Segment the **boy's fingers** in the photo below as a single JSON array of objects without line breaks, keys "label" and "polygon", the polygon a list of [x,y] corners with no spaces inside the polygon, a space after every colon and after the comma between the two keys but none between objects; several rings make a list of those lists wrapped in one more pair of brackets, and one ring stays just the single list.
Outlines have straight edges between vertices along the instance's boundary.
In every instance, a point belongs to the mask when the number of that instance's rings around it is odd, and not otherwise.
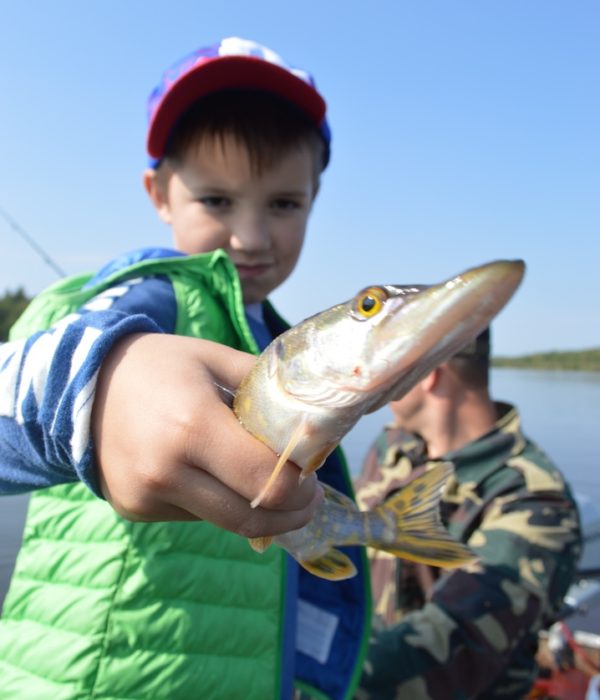
[{"label": "boy's fingers", "polygon": [[195,339],[191,341],[196,343],[200,361],[205,365],[215,381],[227,387],[235,389],[254,365],[256,361],[256,356],[221,345],[211,341],[203,340],[201,346]]},{"label": "boy's fingers", "polygon": [[173,505],[192,515],[248,538],[263,536],[276,535],[303,527],[312,517],[316,508],[322,497],[321,493],[316,491],[312,499],[303,507],[297,510],[278,511],[261,508],[252,509],[246,499],[230,489],[219,480],[204,472],[191,467],[180,467],[180,485],[170,494]]},{"label": "boy's fingers", "polygon": [[[237,387],[256,362],[255,356],[204,340],[202,348],[202,361],[212,380],[210,391],[212,395],[210,417],[205,418],[210,431],[191,431],[189,443],[190,452],[188,456],[190,464],[200,466],[223,482],[231,489],[250,501],[254,499],[267,481],[277,462],[275,453],[244,430],[235,417],[219,385],[226,387]],[[304,508],[314,496],[317,480],[313,474],[299,484],[299,468],[288,462],[269,491],[261,501],[263,508],[271,510],[296,510]],[[209,438],[218,434],[220,443],[217,447]],[[229,439],[223,440],[222,435],[227,435]],[[215,457],[218,450],[219,458]]]},{"label": "boy's fingers", "polygon": [[[269,521],[265,511],[278,512],[273,527],[281,531],[292,529],[303,515],[289,521],[288,513],[301,513],[309,508],[317,490],[314,475],[299,485],[299,469],[288,462],[263,502],[263,509],[254,511],[249,506],[267,481],[277,461],[274,453],[244,429],[222,397],[217,384],[235,388],[255,363],[254,356],[206,341],[159,334],[128,337],[117,345],[106,358],[99,376],[92,419],[97,461],[105,495],[122,515],[134,520],[185,519],[189,513],[232,529],[238,527],[254,528]],[[189,491],[180,481],[180,471],[189,467],[197,478],[193,483],[213,483],[207,490],[207,506],[200,486]],[[149,376],[154,377],[151,386],[145,379]],[[218,489],[213,482],[222,482],[223,488]]]},{"label": "boy's fingers", "polygon": [[[242,427],[233,413],[219,398],[206,418],[205,430],[199,431],[191,430],[188,436],[186,457],[189,465],[201,468],[220,480],[232,490],[250,502],[257,496],[272,472],[277,462],[277,457],[271,449],[252,436]],[[299,510],[305,508],[315,496],[317,479],[314,473],[299,483],[300,469],[289,461],[284,467],[271,488],[262,501],[263,508],[270,510]],[[210,439],[210,435],[218,435],[221,442],[218,446]],[[223,429],[217,432],[214,427],[217,423]],[[222,440],[223,434],[228,436],[226,440]]]},{"label": "boy's fingers", "polygon": [[184,521],[206,520],[218,526],[248,538],[252,537],[276,535],[303,527],[312,517],[323,496],[321,488],[316,492],[314,498],[304,507],[297,510],[277,511],[260,508],[252,509],[246,500],[209,474],[193,467],[179,465],[170,481],[169,486],[162,488],[159,493],[149,491],[142,495],[138,492],[114,496],[103,483],[103,491],[107,500],[122,517],[137,522]]}]

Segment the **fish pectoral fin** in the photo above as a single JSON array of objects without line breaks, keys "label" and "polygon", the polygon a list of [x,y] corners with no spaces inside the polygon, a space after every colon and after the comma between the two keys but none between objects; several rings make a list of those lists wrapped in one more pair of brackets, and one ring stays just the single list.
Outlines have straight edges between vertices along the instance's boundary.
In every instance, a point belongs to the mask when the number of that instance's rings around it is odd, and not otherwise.
[{"label": "fish pectoral fin", "polygon": [[410,524],[422,517],[426,521],[432,519],[441,522],[439,511],[440,502],[443,491],[448,481],[455,471],[452,463],[444,462],[421,474],[377,507],[376,510],[382,513],[393,514],[394,518]]},{"label": "fish pectoral fin", "polygon": [[272,486],[275,480],[280,473],[284,465],[295,448],[306,434],[306,428],[309,420],[303,415],[300,421],[293,431],[287,444],[280,456],[267,482],[256,497],[250,504],[252,508],[256,508],[262,501]]},{"label": "fish pectoral fin", "polygon": [[338,549],[331,549],[320,557],[308,560],[298,560],[301,566],[314,575],[321,578],[334,581],[347,579],[355,576],[357,572],[356,568],[350,558]]},{"label": "fish pectoral fin", "polygon": [[377,513],[381,516],[386,524],[388,532],[395,532],[394,538],[368,543],[373,547],[408,560],[446,568],[463,566],[476,560],[477,556],[468,546],[452,537],[441,521],[440,510],[440,501],[445,485],[454,471],[452,464],[443,463],[425,472],[376,508]]},{"label": "fish pectoral fin", "polygon": [[251,538],[248,540],[252,549],[259,553],[263,553],[273,542],[273,536],[264,536],[260,537]]}]

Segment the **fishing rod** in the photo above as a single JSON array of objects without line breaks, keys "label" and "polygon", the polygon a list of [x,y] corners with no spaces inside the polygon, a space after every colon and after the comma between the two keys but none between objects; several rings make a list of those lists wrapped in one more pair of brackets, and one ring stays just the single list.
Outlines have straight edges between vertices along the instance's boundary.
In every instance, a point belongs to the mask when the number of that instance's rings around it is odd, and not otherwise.
[{"label": "fishing rod", "polygon": [[8,224],[14,232],[27,242],[32,249],[43,259],[46,264],[50,266],[59,277],[65,277],[66,273],[60,267],[40,245],[35,241],[31,235],[27,233],[23,227],[19,225],[17,221],[4,209],[0,206],[0,214]]}]

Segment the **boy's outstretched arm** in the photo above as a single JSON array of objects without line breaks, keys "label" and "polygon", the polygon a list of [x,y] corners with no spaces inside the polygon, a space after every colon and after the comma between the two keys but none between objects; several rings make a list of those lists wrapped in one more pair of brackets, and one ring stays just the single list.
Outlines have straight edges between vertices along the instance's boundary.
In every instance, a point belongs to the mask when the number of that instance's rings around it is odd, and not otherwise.
[{"label": "boy's outstretched arm", "polygon": [[[273,534],[303,526],[312,515],[316,490],[315,480],[297,485],[298,470],[290,464],[263,509],[250,510],[248,502],[271,472],[275,455],[243,430],[216,390],[213,377],[235,388],[254,357],[211,342],[167,335],[148,316],[110,310],[71,316],[49,330],[24,340],[0,344],[0,494],[18,493],[81,479],[100,496],[101,490],[119,513],[130,518],[148,520],[204,518],[243,535]],[[92,432],[91,417],[98,382],[99,390]]]},{"label": "boy's outstretched arm", "polygon": [[315,478],[298,485],[299,469],[289,463],[261,508],[251,509],[249,503],[269,476],[276,460],[274,453],[251,436],[241,427],[230,408],[223,403],[215,382],[235,388],[256,360],[253,356],[209,341],[155,333],[129,336],[118,343],[105,359],[99,376],[92,419],[92,429],[103,493],[119,513],[130,519],[153,520],[203,519],[247,537],[285,532],[300,527],[310,520],[319,499]]},{"label": "boy's outstretched arm", "polygon": [[126,335],[141,332],[157,332],[161,330],[152,318],[140,313],[127,314],[110,309],[101,311],[83,311],[68,315],[50,328],[22,339],[0,344],[0,494],[14,494],[80,480],[99,496],[100,491],[91,448],[90,420],[96,382],[101,363],[113,345]]}]

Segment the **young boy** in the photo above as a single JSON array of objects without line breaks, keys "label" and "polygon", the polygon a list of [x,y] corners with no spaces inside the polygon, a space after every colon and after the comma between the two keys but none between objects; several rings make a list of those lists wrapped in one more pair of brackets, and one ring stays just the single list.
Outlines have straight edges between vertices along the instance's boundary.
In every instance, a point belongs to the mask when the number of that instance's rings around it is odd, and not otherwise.
[{"label": "young boy", "polygon": [[[245,434],[221,400],[215,382],[235,387],[252,362],[249,356],[226,347],[255,352],[285,327],[265,298],[293,272],[302,247],[307,220],[330,149],[324,102],[306,73],[289,68],[277,55],[255,43],[232,38],[198,51],[167,71],[149,102],[148,148],[153,164],[144,174],[144,185],[160,217],[172,228],[176,250],[142,250],[113,262],[52,311],[40,306],[46,326],[68,312],[80,293],[93,297],[48,331],[0,348],[3,388],[1,472],[14,491],[80,479],[87,483],[56,487],[33,494],[23,547],[0,624],[0,698],[13,700],[43,697],[189,700],[193,698],[291,698],[293,683],[328,698],[351,697],[360,670],[369,610],[363,553],[350,552],[360,576],[337,584],[314,579],[275,546],[261,556],[252,551],[243,537],[291,530],[307,522],[319,497],[314,480],[297,487],[298,470],[291,464],[263,507],[253,511],[248,504],[274,464],[274,454]],[[352,491],[343,461],[335,453],[319,472],[320,478],[347,492]],[[103,493],[114,509],[93,495]],[[134,520],[197,521],[143,523]]]}]

